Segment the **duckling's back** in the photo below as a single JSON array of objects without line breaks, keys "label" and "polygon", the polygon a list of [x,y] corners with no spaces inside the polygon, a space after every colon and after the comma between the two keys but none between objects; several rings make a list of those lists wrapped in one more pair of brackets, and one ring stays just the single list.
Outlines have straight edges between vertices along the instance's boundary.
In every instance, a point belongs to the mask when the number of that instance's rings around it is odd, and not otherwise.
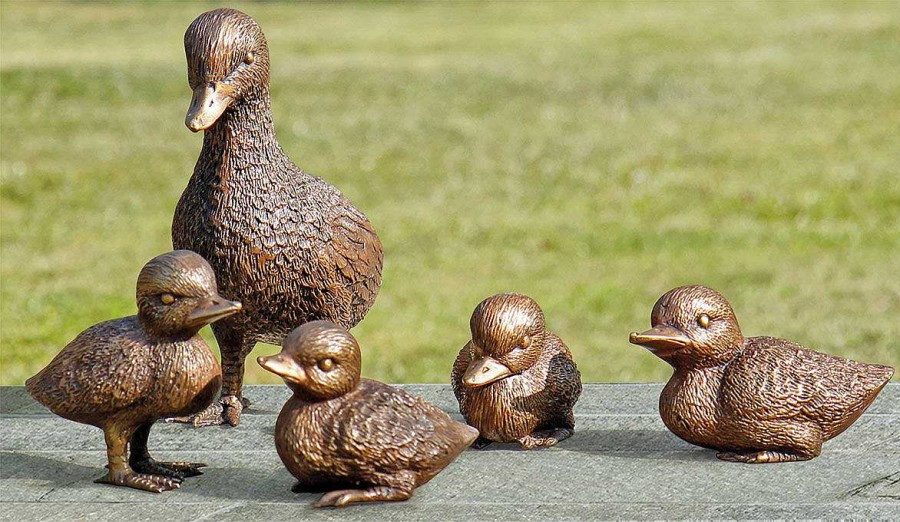
[{"label": "duckling's back", "polygon": [[739,357],[728,366],[723,378],[723,404],[727,410],[739,409],[741,415],[764,420],[792,418],[814,422],[821,430],[824,441],[832,438],[844,431],[869,407],[883,387],[889,382],[894,370],[886,366],[862,363],[814,351],[787,340],[769,337],[746,338],[744,349]]},{"label": "duckling's back", "polygon": [[99,425],[110,416],[142,400],[146,391],[152,386],[152,372],[148,345],[136,317],[132,316],[100,323],[81,333],[72,341],[40,372],[26,381],[26,387],[32,397],[58,415],[77,422]]}]

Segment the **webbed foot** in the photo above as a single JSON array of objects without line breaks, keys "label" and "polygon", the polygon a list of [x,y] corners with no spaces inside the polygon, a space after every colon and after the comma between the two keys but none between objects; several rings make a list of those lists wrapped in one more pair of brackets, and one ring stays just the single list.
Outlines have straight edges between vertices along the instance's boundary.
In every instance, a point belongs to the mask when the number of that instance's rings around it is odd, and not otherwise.
[{"label": "webbed foot", "polygon": [[187,477],[199,476],[203,474],[200,468],[206,467],[206,463],[176,462],[163,462],[157,461],[151,457],[130,462],[130,465],[134,471],[145,474],[164,476],[181,480]]},{"label": "webbed foot", "polygon": [[767,463],[789,462],[804,461],[812,459],[815,455],[810,456],[767,450],[763,451],[745,453],[729,452],[721,452],[716,455],[720,460],[731,462],[748,463],[752,464]]},{"label": "webbed foot", "polygon": [[367,489],[361,490],[339,490],[326,493],[314,506],[318,508],[327,507],[341,507],[352,503],[363,502],[390,501],[399,501],[406,500],[411,497],[413,491],[385,486],[378,486]]},{"label": "webbed foot", "polygon": [[219,425],[226,425],[235,426],[239,425],[241,413],[245,407],[250,405],[249,400],[241,399],[232,395],[227,396],[223,396],[219,401],[212,404],[204,410],[193,415],[182,417],[174,417],[166,419],[166,422],[173,422],[191,424],[195,427],[201,427]]},{"label": "webbed foot", "polygon": [[550,447],[556,445],[557,443],[570,437],[574,434],[574,430],[569,428],[558,428],[558,429],[539,431],[521,438],[518,441],[523,449],[532,449],[540,447]]},{"label": "webbed foot", "polygon": [[179,488],[182,480],[166,476],[151,474],[141,474],[130,471],[124,471],[114,472],[110,471],[106,476],[95,480],[96,483],[101,483],[129,487],[136,489],[159,493],[170,490]]}]

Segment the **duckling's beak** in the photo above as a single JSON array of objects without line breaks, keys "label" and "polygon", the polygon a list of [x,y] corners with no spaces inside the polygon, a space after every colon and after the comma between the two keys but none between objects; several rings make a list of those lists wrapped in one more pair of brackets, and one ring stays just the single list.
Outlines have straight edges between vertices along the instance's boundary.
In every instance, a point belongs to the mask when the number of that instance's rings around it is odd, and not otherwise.
[{"label": "duckling's beak", "polygon": [[463,381],[466,386],[473,387],[482,387],[502,379],[508,376],[512,373],[508,367],[490,356],[485,356],[470,363],[463,377]]},{"label": "duckling's beak", "polygon": [[234,101],[234,88],[229,84],[222,82],[210,82],[201,85],[194,89],[191,102],[185,118],[185,124],[193,133],[211,127]]},{"label": "duckling's beak", "polygon": [[192,326],[202,326],[206,325],[233,314],[241,310],[242,306],[240,302],[226,300],[219,296],[215,296],[201,303],[188,317],[188,323]]},{"label": "duckling's beak", "polygon": [[306,384],[307,378],[305,369],[290,355],[281,352],[271,356],[261,356],[257,358],[258,363],[265,369],[281,377],[286,381],[302,385]]},{"label": "duckling's beak", "polygon": [[640,334],[633,332],[630,334],[629,341],[633,344],[644,346],[656,355],[662,358],[667,357],[682,349],[693,345],[693,341],[679,329],[665,324],[660,324]]}]

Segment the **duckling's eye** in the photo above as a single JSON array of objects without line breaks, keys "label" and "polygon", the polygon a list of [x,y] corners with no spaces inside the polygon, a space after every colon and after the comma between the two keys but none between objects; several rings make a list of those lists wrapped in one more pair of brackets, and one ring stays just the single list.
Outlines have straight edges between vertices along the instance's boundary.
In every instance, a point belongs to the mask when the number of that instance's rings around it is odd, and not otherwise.
[{"label": "duckling's eye", "polygon": [[706,328],[708,328],[710,323],[710,319],[708,315],[706,314],[701,314],[698,319],[698,323],[701,327]]},{"label": "duckling's eye", "polygon": [[318,365],[319,369],[326,372],[331,370],[334,366],[334,361],[330,358],[326,358],[318,361]]},{"label": "duckling's eye", "polygon": [[160,300],[164,305],[168,305],[173,303],[175,301],[175,297],[171,294],[167,293],[160,295]]},{"label": "duckling's eye", "polygon": [[244,63],[246,64],[250,64],[254,62],[255,58],[252,52],[248,52],[244,59]]}]

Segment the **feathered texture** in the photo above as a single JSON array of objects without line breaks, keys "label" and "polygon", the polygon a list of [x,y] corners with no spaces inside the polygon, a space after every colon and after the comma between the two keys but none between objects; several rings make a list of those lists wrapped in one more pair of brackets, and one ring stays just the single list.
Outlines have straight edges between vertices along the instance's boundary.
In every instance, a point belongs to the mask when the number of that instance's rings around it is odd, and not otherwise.
[{"label": "feathered texture", "polygon": [[[575,422],[573,408],[582,391],[581,378],[569,350],[560,338],[545,329],[543,313],[535,301],[521,294],[499,294],[484,301],[475,308],[470,324],[473,339],[459,352],[451,373],[451,382],[462,413],[467,422],[479,430],[484,441],[507,442],[519,441],[525,447],[552,445],[573,433]],[[469,386],[463,378],[473,365],[483,361],[487,356],[508,368],[512,374],[483,386]]]},{"label": "feathered texture", "polygon": [[[78,335],[40,372],[26,381],[26,387],[33,398],[66,419],[99,427],[104,431],[108,448],[108,475],[100,481],[158,492],[177,487],[183,477],[199,474],[199,466],[188,463],[158,463],[147,453],[147,439],[152,423],[161,418],[198,413],[211,404],[222,385],[218,362],[197,332],[203,325],[238,310],[241,305],[223,300],[218,296],[211,268],[199,255],[188,251],[176,251],[153,258],[141,271],[137,285],[138,315],[99,323]],[[132,456],[125,462],[129,444]]]},{"label": "feathered texture", "polygon": [[352,502],[383,500],[404,500],[444,468],[477,438],[478,431],[471,427],[453,420],[444,412],[427,401],[382,383],[360,378],[360,351],[356,340],[345,329],[326,321],[316,321],[299,327],[287,337],[281,353],[258,359],[263,367],[283,377],[295,394],[284,406],[276,422],[275,441],[278,453],[288,470],[298,481],[295,491],[361,488],[327,493],[318,505],[342,505]]},{"label": "feathered texture", "polygon": [[813,351],[791,341],[770,337],[743,337],[730,305],[720,294],[705,286],[678,287],[661,297],[654,308],[651,319],[654,328],[643,334],[632,334],[632,342],[645,345],[674,367],[675,371],[660,397],[660,414],[666,426],[679,437],[691,443],[723,451],[721,459],[744,462],[780,462],[812,459],[819,454],[823,443],[845,430],[862,414],[893,375],[893,368],[861,363]]},{"label": "feathered texture", "polygon": [[280,344],[291,329],[310,320],[327,319],[349,329],[358,323],[373,304],[381,283],[382,246],[369,220],[332,185],[299,169],[283,152],[276,139],[270,109],[268,78],[268,49],[260,28],[248,15],[226,8],[201,15],[190,27],[185,37],[191,87],[208,82],[228,83],[234,101],[204,134],[203,146],[193,174],[177,206],[172,225],[173,245],[196,251],[208,259],[215,272],[223,296],[243,302],[244,313],[215,325],[214,332],[221,348],[225,380],[223,394],[240,397],[244,359],[258,341]]}]

